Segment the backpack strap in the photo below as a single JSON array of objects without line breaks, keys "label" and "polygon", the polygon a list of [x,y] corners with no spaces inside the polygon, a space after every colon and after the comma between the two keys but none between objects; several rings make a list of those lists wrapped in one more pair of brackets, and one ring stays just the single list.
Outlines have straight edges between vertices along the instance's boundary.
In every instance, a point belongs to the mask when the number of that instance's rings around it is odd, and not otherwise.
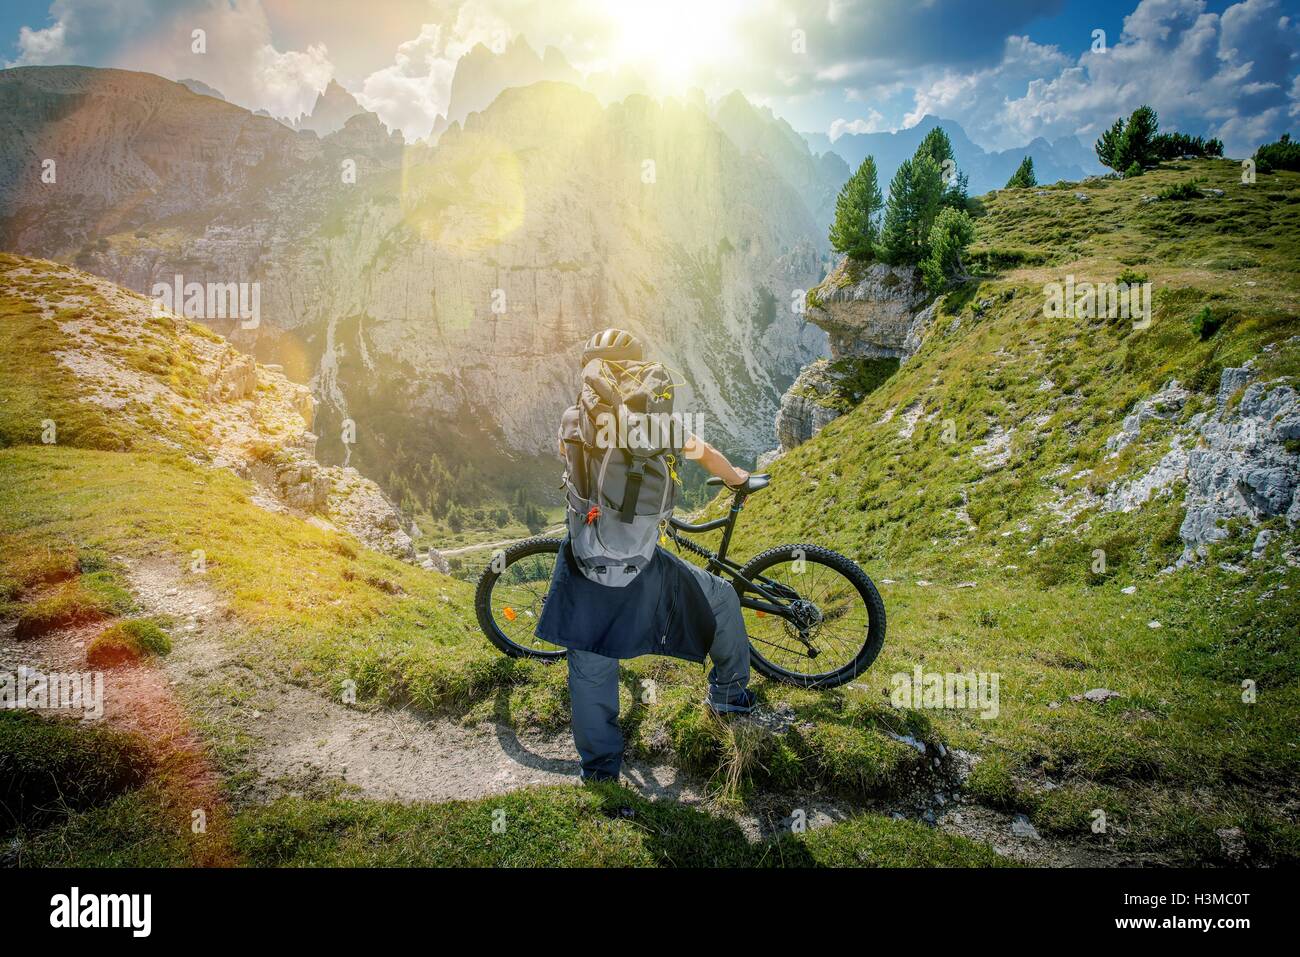
[{"label": "backpack strap", "polygon": [[620,513],[620,521],[625,524],[631,524],[635,518],[636,510],[642,483],[644,479],[645,460],[624,449],[624,454],[628,467],[625,491]]}]

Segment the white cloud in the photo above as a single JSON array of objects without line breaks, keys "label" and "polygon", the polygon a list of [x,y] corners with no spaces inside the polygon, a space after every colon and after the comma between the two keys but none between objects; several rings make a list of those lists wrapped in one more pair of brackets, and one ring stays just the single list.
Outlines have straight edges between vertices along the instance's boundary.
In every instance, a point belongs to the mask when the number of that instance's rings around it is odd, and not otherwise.
[{"label": "white cloud", "polygon": [[446,114],[457,61],[477,43],[497,47],[511,35],[509,24],[485,4],[470,0],[457,8],[454,21],[445,26],[437,23],[424,23],[417,37],[401,44],[396,51],[394,63],[367,76],[356,99],[365,107],[376,113],[387,126],[401,130],[408,140],[428,136],[439,114]]},{"label": "white cloud", "polygon": [[397,51],[394,64],[371,74],[365,80],[357,99],[364,107],[377,113],[386,125],[401,129],[408,138],[418,138],[428,135],[438,114],[445,110],[456,63],[442,53],[441,28],[438,24],[425,24],[417,38],[401,44]]},{"label": "white cloud", "polygon": [[5,63],[5,68],[33,65],[42,65],[62,62],[66,53],[65,44],[66,25],[61,21],[47,28],[34,30],[26,26],[20,28],[18,43],[20,52],[17,58]]},{"label": "white cloud", "polygon": [[1222,138],[1230,155],[1246,155],[1262,140],[1280,134],[1288,111],[1294,115],[1300,88],[1288,77],[1300,55],[1300,32],[1289,18],[1281,14],[1278,0],[1244,0],[1227,8],[1221,16],[1207,12],[1204,0],[1142,0],[1126,19],[1120,39],[1103,51],[1088,51],[1072,62],[1054,47],[1043,47],[1023,37],[1009,38],[1003,59],[996,67],[964,75],[946,74],[918,84],[915,107],[907,122],[914,122],[927,112],[957,118],[976,141],[990,148],[1006,148],[1039,136],[1051,138],[1074,132],[1090,140],[1117,117],[1146,102],[1159,112],[1162,128]]},{"label": "white cloud", "polygon": [[891,130],[879,110],[869,109],[866,118],[860,118],[849,120],[842,118],[835,119],[829,126],[829,137],[832,142],[843,135],[881,132]]},{"label": "white cloud", "polygon": [[254,81],[262,104],[272,115],[293,118],[309,110],[314,105],[315,95],[328,84],[334,72],[324,45],[310,45],[306,51],[280,52],[268,43],[256,51]]}]

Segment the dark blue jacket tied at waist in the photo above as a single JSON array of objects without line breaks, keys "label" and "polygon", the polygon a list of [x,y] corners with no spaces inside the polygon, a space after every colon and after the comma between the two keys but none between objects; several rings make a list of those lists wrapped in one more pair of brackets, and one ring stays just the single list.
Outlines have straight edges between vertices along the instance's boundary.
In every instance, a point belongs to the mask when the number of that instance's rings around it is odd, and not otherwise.
[{"label": "dark blue jacket tied at waist", "polygon": [[566,538],[556,562],[554,574],[535,633],[539,639],[569,649],[582,650],[617,659],[626,659],[648,654],[661,654],[701,663],[712,645],[716,621],[707,597],[684,560],[658,547],[651,562],[625,587],[611,587],[591,581],[581,573]]}]

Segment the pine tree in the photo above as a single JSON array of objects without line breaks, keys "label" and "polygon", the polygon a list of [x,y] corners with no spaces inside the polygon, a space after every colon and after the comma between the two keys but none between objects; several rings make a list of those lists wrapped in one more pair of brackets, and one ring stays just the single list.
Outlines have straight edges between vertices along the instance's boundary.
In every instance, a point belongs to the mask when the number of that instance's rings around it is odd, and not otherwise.
[{"label": "pine tree", "polygon": [[1127,122],[1120,118],[1096,141],[1095,148],[1099,161],[1116,171],[1126,173],[1135,164],[1141,169],[1154,167],[1159,163],[1158,115],[1150,106],[1142,105],[1133,112]]},{"label": "pine tree", "polygon": [[968,177],[963,173],[957,172],[955,154],[949,137],[945,130],[936,126],[929,131],[920,143],[914,156],[928,155],[940,169],[944,187],[940,206],[961,209],[966,207]]},{"label": "pine tree", "polygon": [[1117,159],[1121,164],[1120,169],[1126,169],[1135,162],[1145,169],[1158,165],[1155,141],[1158,129],[1158,120],[1156,112],[1144,104],[1134,111],[1124,129],[1124,133]]},{"label": "pine tree", "polygon": [[923,280],[930,291],[936,294],[943,291],[952,281],[965,281],[968,277],[963,260],[964,250],[974,238],[974,225],[968,214],[963,210],[944,208],[936,218],[928,239],[929,253],[920,265]]},{"label": "pine tree", "polygon": [[874,158],[868,155],[842,188],[836,200],[835,218],[829,233],[830,244],[837,251],[859,262],[869,262],[874,258],[878,235],[877,218],[882,206],[882,196],[879,188]]},{"label": "pine tree", "polygon": [[1101,136],[1095,143],[1095,149],[1098,160],[1104,165],[1119,172],[1122,168],[1117,165],[1116,156],[1123,136],[1125,124],[1123,118],[1118,118],[1111,128],[1103,132]]},{"label": "pine tree", "polygon": [[1037,183],[1032,157],[1027,154],[1007,183],[1006,189],[1035,187]]},{"label": "pine tree", "polygon": [[944,192],[941,169],[927,152],[918,151],[917,155],[900,165],[891,183],[881,236],[883,258],[895,265],[915,265],[927,256],[930,232],[943,202]]}]

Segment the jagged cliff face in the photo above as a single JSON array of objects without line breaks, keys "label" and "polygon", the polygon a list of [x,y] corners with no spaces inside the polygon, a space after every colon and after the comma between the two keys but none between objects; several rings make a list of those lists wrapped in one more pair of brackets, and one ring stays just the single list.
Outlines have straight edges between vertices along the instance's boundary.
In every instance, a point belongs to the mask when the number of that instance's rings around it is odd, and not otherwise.
[{"label": "jagged cliff face", "polygon": [[[512,454],[550,452],[557,414],[570,399],[580,343],[594,329],[617,324],[641,334],[689,385],[683,403],[704,414],[709,439],[743,452],[771,446],[777,400],[804,363],[823,351],[825,337],[791,307],[821,277],[821,230],[800,194],[769,165],[745,156],[699,108],[635,97],[607,108],[575,87],[547,83],[509,91],[430,147],[405,147],[365,113],[326,138],[292,130],[156,77],[73,67],[0,71],[0,103],[17,122],[0,155],[0,229],[5,247],[65,259],[142,292],[180,272],[187,281],[261,282],[261,326],[251,331],[213,320],[237,345],[311,383],[318,400],[323,453],[381,473],[474,442]],[[47,188],[39,182],[40,157],[62,156],[58,186]],[[336,438],[345,417],[356,422],[357,444],[346,451]],[[341,169],[355,162],[356,184],[344,182]]]}]

